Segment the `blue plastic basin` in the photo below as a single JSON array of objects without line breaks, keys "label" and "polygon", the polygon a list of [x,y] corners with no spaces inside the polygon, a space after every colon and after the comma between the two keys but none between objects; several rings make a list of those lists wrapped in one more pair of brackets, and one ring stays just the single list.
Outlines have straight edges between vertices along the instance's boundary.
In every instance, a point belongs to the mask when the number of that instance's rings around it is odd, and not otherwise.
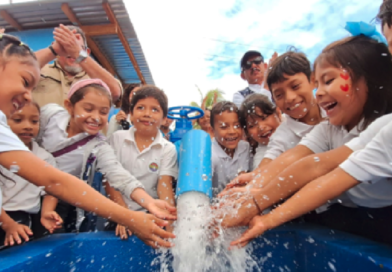
[{"label": "blue plastic basin", "polygon": [[[288,227],[284,227],[268,232],[262,237],[253,241],[254,251],[254,257],[261,265],[263,272],[272,271],[296,271],[306,272],[329,271],[344,272],[351,271],[355,272],[392,271],[392,248],[351,235],[316,227],[301,225],[292,225]],[[99,232],[97,233],[69,234],[55,235],[0,252],[0,272],[11,271],[60,271],[74,271],[159,271],[159,264],[151,264],[156,255],[155,251],[142,243],[139,239],[134,237],[126,241],[122,241],[111,233]]]}]

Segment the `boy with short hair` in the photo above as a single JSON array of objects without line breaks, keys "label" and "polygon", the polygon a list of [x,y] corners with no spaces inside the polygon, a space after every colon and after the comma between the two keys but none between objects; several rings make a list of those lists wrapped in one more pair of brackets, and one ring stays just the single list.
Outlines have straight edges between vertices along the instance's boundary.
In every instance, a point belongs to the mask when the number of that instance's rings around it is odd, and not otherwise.
[{"label": "boy with short hair", "polygon": [[[130,108],[131,118],[133,125],[129,130],[121,130],[116,132],[110,137],[109,141],[115,152],[118,159],[124,168],[134,175],[144,186],[146,191],[151,197],[160,199],[166,201],[171,205],[175,205],[172,185],[173,179],[177,178],[178,173],[176,148],[173,144],[165,139],[160,131],[160,128],[168,112],[168,101],[164,92],[156,87],[147,85],[140,88],[132,97]],[[123,199],[128,207],[133,210],[142,210],[142,207],[125,195],[123,195]]]},{"label": "boy with short hair", "polygon": [[225,101],[223,101],[218,103],[212,108],[210,121],[214,134],[214,138],[212,144],[212,169],[213,173],[212,178],[213,194],[214,196],[225,188],[226,185],[239,174],[249,171],[250,150],[249,143],[242,140],[242,129],[240,125],[238,114],[238,109],[234,103]]}]

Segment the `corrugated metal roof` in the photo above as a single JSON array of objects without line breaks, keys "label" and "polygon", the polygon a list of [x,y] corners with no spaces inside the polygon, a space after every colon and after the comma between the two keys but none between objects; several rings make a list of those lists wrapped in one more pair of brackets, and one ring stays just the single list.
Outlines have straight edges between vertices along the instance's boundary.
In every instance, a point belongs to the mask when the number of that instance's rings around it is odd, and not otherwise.
[{"label": "corrugated metal roof", "polygon": [[[41,1],[37,1],[0,5],[0,10],[5,10],[21,25],[23,29],[34,29],[54,27],[60,24],[72,24],[61,9],[62,3],[66,2],[70,7],[83,26],[92,25],[108,24],[110,22],[102,6],[102,0],[77,0],[65,1],[61,0]],[[117,35],[107,35],[105,36],[93,36],[92,38],[97,44],[102,52],[112,65],[123,82],[127,84],[141,82],[120,40]],[[122,0],[108,0],[108,2],[132,50],[141,71],[147,84],[155,84],[141,46]],[[0,17],[0,27],[5,28],[7,32],[17,30]]]}]

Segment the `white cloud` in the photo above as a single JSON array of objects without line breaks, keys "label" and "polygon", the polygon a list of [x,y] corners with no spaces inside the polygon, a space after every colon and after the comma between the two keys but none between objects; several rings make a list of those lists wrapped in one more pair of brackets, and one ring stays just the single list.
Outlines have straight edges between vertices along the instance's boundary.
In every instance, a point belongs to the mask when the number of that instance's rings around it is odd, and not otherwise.
[{"label": "white cloud", "polygon": [[[204,93],[211,89],[219,88],[225,91],[227,99],[231,100],[233,93],[245,87],[247,83],[241,79],[238,73],[239,62],[243,53],[250,49],[259,49],[267,59],[276,50],[280,53],[284,52],[288,45],[294,45],[307,53],[310,59],[314,59],[324,46],[333,40],[347,35],[343,28],[346,21],[356,21],[361,20],[368,22],[375,16],[380,3],[373,0],[333,0],[329,1],[317,0],[303,0],[299,1],[285,0],[266,1],[214,0],[187,1],[173,0],[164,1],[156,0],[137,1],[133,0],[125,2],[157,87],[162,87],[169,96],[169,106],[187,105],[192,101],[200,101],[200,96],[195,86],[199,86]],[[220,56],[209,62],[214,54]],[[215,40],[229,41],[233,43],[220,42]]]}]

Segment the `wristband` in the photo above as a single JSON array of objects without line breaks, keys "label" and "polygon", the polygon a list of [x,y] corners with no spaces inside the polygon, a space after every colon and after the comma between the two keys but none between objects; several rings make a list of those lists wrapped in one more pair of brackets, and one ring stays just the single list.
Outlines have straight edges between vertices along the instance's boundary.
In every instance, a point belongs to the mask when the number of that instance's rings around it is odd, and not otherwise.
[{"label": "wristband", "polygon": [[58,55],[54,49],[53,48],[51,44],[48,48],[49,48],[54,56],[57,56]]}]

